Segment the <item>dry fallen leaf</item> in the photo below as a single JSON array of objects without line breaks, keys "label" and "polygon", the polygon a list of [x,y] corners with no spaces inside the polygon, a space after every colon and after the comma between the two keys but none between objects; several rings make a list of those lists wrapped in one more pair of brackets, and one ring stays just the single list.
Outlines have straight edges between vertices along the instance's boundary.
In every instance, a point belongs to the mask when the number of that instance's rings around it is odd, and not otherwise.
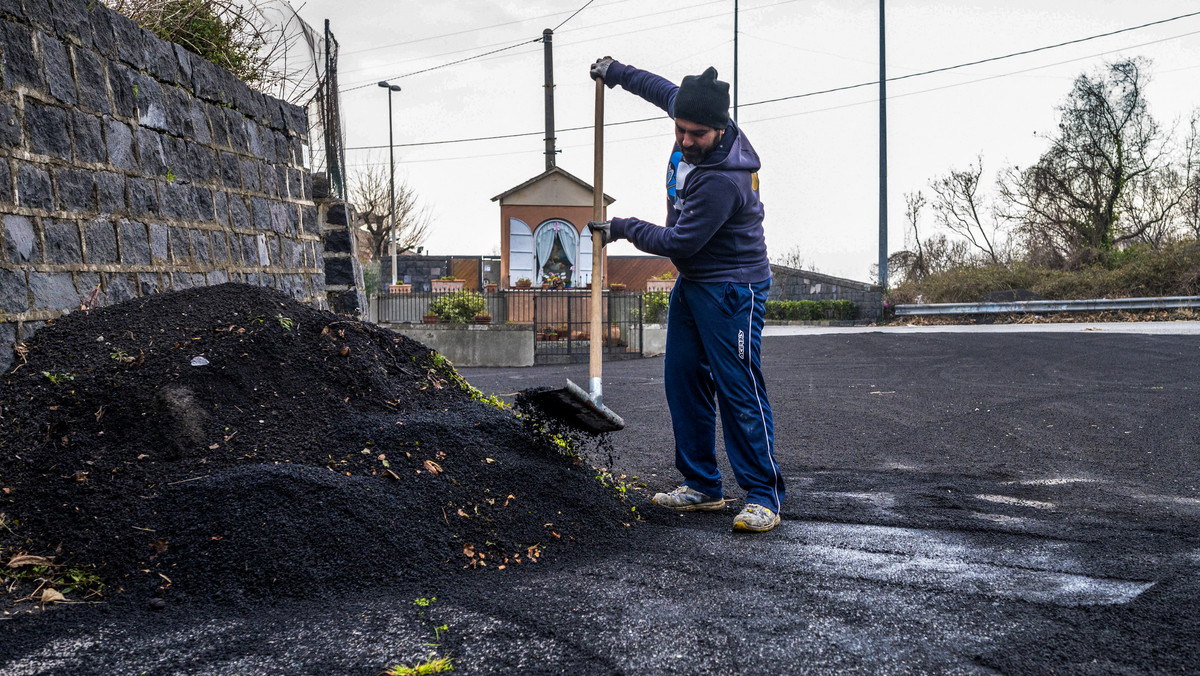
[{"label": "dry fallen leaf", "polygon": [[30,555],[16,555],[8,562],[7,566],[11,568],[15,568],[23,566],[45,566],[52,565],[52,558]]},{"label": "dry fallen leaf", "polygon": [[469,514],[465,513],[463,509],[459,508],[457,512],[458,515],[465,518],[469,518]]},{"label": "dry fallen leaf", "polygon": [[443,471],[441,466],[437,463],[430,460],[424,461],[424,466],[426,470],[435,475]]},{"label": "dry fallen leaf", "polygon": [[213,443],[213,444],[209,446],[209,450],[215,450],[219,448],[219,444],[217,443]]},{"label": "dry fallen leaf", "polygon": [[464,545],[463,550],[463,554],[468,557],[474,557],[475,553],[473,544],[467,543],[469,544]]},{"label": "dry fallen leaf", "polygon": [[59,592],[53,589],[48,588],[42,591],[41,601],[42,605],[66,601],[65,597]]},{"label": "dry fallen leaf", "polygon": [[399,480],[400,478],[396,473],[389,469],[385,469],[383,473],[384,474],[394,479],[395,479]]}]

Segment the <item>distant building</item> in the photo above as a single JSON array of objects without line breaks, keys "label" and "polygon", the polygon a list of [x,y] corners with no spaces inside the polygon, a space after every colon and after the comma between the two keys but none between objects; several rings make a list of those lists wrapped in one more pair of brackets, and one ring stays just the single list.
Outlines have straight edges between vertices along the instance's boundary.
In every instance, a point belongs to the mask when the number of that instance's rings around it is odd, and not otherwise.
[{"label": "distant building", "polygon": [[[501,287],[512,287],[518,279],[527,278],[535,285],[539,285],[546,274],[555,273],[565,276],[573,287],[581,287],[591,282],[593,277],[591,232],[586,223],[593,218],[593,186],[555,165],[543,173],[492,198],[500,203],[501,233]],[[603,212],[615,200],[605,194]]]}]

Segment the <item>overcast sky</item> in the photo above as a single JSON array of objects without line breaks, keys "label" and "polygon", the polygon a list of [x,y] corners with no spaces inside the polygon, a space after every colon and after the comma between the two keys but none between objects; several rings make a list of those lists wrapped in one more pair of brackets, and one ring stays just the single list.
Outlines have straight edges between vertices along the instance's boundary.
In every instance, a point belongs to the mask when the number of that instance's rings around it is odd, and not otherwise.
[{"label": "overcast sky", "polygon": [[[298,11],[315,28],[328,19],[341,45],[340,72],[348,147],[385,146],[346,152],[351,173],[370,163],[388,164],[387,93],[373,83],[386,78],[403,89],[393,97],[396,145],[532,132],[518,138],[396,148],[397,175],[414,187],[435,218],[427,249],[433,254],[482,255],[499,253],[499,206],[490,198],[544,171],[543,45],[528,44],[453,66],[412,73],[540,37],[542,30],[566,22],[554,33],[557,128],[590,127],[558,133],[559,166],[591,182],[594,88],[586,73],[591,62],[605,54],[675,81],[713,65],[727,82],[734,77],[734,0],[597,0],[569,19],[587,0],[396,2],[353,0],[311,0]],[[878,109],[876,85],[808,97],[802,94],[875,81],[878,75],[878,2],[874,0],[739,0],[739,122],[762,159],[761,186],[768,246],[773,258],[796,249],[811,270],[866,281],[878,255]],[[1028,166],[1046,147],[1034,133],[1054,130],[1056,111],[1077,76],[1113,60],[1140,55],[1152,60],[1151,82],[1146,90],[1153,115],[1166,126],[1185,119],[1200,102],[1200,15],[1054,49],[888,84],[889,252],[905,248],[904,194],[927,189],[928,181],[983,157],[989,193],[998,170],[1009,165]],[[887,74],[895,77],[1052,45],[1200,11],[1196,0],[1151,0],[1139,3],[1114,0],[889,0],[887,8]],[[604,190],[616,199],[608,214],[665,222],[664,176],[673,137],[671,123],[665,118],[606,128]],[[608,122],[658,117],[658,109],[619,88],[606,93]],[[609,252],[632,255],[637,250],[622,241]]]}]

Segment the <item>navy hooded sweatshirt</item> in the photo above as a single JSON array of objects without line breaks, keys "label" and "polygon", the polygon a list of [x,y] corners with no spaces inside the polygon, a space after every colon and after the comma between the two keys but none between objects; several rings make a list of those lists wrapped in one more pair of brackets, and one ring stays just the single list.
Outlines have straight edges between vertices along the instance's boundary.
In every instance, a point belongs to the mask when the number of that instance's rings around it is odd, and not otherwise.
[{"label": "navy hooded sweatshirt", "polygon": [[[685,279],[703,283],[722,282],[753,283],[767,280],[771,276],[763,229],[764,210],[758,194],[759,157],[740,128],[731,119],[721,141],[711,154],[687,173],[682,185],[675,185],[683,155],[678,144],[674,146],[667,174],[667,224],[665,228],[636,218],[612,218],[611,233],[613,239],[627,239],[644,252],[669,257]],[[673,118],[677,86],[657,75],[614,61],[606,72],[605,83],[611,88],[617,84],[664,110]]]}]

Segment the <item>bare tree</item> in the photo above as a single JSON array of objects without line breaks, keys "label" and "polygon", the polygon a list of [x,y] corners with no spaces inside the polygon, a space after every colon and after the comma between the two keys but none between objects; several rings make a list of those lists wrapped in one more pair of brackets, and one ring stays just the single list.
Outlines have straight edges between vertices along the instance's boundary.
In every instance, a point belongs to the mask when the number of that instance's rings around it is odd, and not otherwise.
[{"label": "bare tree", "polygon": [[1159,181],[1166,166],[1166,138],[1147,109],[1144,93],[1146,60],[1136,58],[1113,63],[1098,75],[1079,75],[1065,103],[1059,107],[1060,119],[1057,131],[1048,137],[1050,147],[1035,164],[1024,170],[1013,168],[1006,171],[1001,182],[1001,196],[1012,208],[1008,215],[1020,222],[1027,238],[1048,241],[1068,256],[1084,249],[1110,251],[1120,242],[1140,237],[1154,219],[1129,217],[1121,208],[1138,204],[1128,196],[1141,190],[1138,183]]},{"label": "bare tree", "polygon": [[772,256],[770,262],[773,264],[798,270],[806,270],[812,272],[820,272],[815,266],[804,258],[802,249],[799,245],[795,245],[780,256]]},{"label": "bare tree", "polygon": [[1002,223],[992,205],[986,204],[984,196],[980,194],[980,182],[983,171],[983,159],[980,155],[976,164],[970,164],[966,170],[952,170],[946,175],[929,183],[935,195],[932,206],[940,224],[950,231],[962,237],[981,254],[987,263],[1000,264],[1007,258],[1007,242],[1003,241],[1004,236]]},{"label": "bare tree", "polygon": [[1192,113],[1189,128],[1189,132],[1184,145],[1184,192],[1180,205],[1180,219],[1182,227],[1196,240],[1200,240],[1200,109]]},{"label": "bare tree", "polygon": [[[389,181],[389,169],[385,166],[372,164],[354,176],[351,182],[350,201],[355,205],[361,225],[359,231],[365,235],[368,250],[374,260],[390,254],[390,240],[391,219]],[[421,204],[414,189],[401,179],[395,184],[395,236],[397,253],[402,253],[416,249],[427,238],[431,222],[430,215],[426,207]]]},{"label": "bare tree", "polygon": [[920,213],[927,202],[922,192],[904,193],[906,206],[905,213],[907,229],[905,235],[906,249],[891,253],[888,258],[888,265],[892,281],[898,284],[902,281],[922,280],[930,273],[930,266],[924,250],[919,231]]}]

